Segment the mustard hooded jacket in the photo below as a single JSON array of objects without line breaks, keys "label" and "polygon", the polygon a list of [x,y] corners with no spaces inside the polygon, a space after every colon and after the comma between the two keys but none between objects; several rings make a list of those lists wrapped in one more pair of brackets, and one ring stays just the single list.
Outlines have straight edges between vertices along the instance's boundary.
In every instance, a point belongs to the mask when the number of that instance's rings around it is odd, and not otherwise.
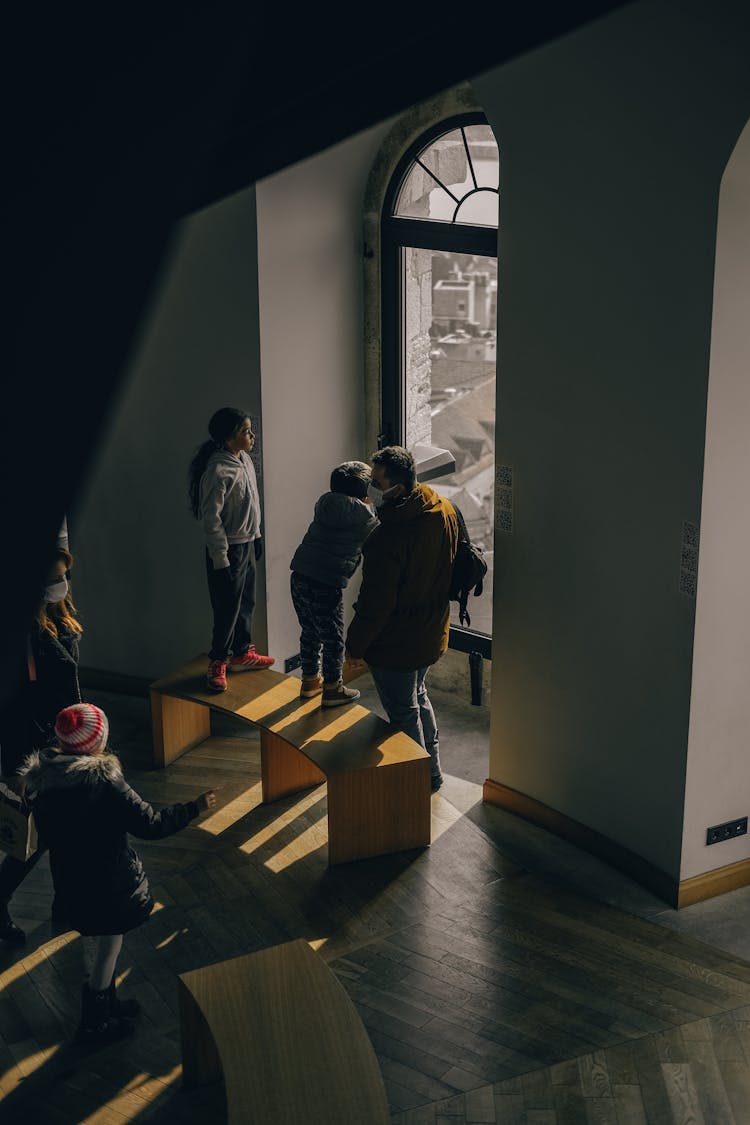
[{"label": "mustard hooded jacket", "polygon": [[428,485],[418,484],[404,499],[382,505],[378,512],[380,522],[363,545],[362,581],[345,643],[351,657],[364,659],[373,666],[408,671],[434,663],[447,650],[449,631],[449,590],[452,568],[458,541],[458,525],[453,506]]}]

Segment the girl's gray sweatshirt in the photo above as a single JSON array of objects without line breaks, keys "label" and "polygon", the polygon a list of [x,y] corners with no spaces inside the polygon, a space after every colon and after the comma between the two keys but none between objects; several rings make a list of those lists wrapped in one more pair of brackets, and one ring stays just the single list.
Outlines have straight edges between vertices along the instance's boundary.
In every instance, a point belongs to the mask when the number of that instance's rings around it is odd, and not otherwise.
[{"label": "girl's gray sweatshirt", "polygon": [[228,549],[229,544],[245,543],[260,537],[260,504],[255,469],[250,455],[245,450],[236,455],[223,448],[211,454],[200,482],[200,508],[207,549],[216,571],[229,566]]}]

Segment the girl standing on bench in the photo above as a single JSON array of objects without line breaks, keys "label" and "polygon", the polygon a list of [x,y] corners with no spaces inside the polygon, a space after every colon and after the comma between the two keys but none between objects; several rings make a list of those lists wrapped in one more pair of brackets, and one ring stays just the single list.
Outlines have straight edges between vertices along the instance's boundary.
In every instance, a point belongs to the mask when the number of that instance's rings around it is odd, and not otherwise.
[{"label": "girl standing on bench", "polygon": [[209,439],[198,448],[191,462],[188,475],[190,507],[195,518],[202,520],[206,543],[206,571],[213,616],[213,628],[207,675],[208,690],[219,693],[227,690],[227,669],[233,672],[268,668],[274,663],[274,658],[257,653],[252,640],[252,620],[255,603],[255,565],[262,555],[261,514],[255,469],[250,454],[255,441],[250,418],[244,411],[224,406],[214,413],[208,424]]},{"label": "girl standing on bench", "polygon": [[154,904],[141,860],[128,843],[128,833],[146,840],[171,836],[217,803],[213,789],[201,794],[194,800],[156,810],[139,796],[125,780],[118,757],[108,748],[108,718],[97,706],[84,702],[61,709],[55,724],[56,746],[30,754],[20,772],[26,779],[26,792],[40,834],[48,848],[54,889],[53,924],[58,933],[70,928],[96,940],[88,982],[82,986],[82,1012],[77,1038],[93,1045],[118,1039],[135,1030],[128,1017],[136,1015],[140,1007],[135,1000],[120,1001],[115,992],[116,964],[125,933],[146,922]]}]

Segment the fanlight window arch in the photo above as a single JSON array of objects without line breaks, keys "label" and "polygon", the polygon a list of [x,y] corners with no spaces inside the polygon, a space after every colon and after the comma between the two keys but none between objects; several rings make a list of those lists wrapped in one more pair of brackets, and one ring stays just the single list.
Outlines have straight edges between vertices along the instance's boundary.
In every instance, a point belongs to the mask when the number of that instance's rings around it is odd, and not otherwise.
[{"label": "fanlight window arch", "polygon": [[452,129],[429,142],[414,158],[395,196],[392,214],[397,217],[497,228],[499,191],[499,151],[493,132],[487,124],[471,124]]}]

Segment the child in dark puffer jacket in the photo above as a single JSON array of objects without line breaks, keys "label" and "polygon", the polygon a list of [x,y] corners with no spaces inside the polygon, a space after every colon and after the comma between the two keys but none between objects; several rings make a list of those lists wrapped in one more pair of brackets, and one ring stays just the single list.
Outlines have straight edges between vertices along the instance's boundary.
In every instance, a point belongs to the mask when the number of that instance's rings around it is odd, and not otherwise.
[{"label": "child in dark puffer jacket", "polygon": [[359,564],[364,541],[377,525],[378,521],[366,500],[371,469],[364,462],[350,461],[341,464],[332,471],[329,490],[316,501],[313,520],[291,561],[291,596],[300,626],[300,651],[303,677],[300,695],[310,698],[322,693],[321,707],[333,707],[353,702],[360,697],[360,691],[344,686],[342,678],[344,651],[343,591]]},{"label": "child in dark puffer jacket", "polygon": [[56,746],[30,754],[20,772],[26,779],[26,796],[33,811],[38,832],[48,848],[54,889],[53,918],[57,928],[71,929],[96,938],[92,970],[82,990],[82,1014],[77,1037],[86,1042],[112,1041],[134,1030],[127,1017],[138,1013],[137,1001],[119,1001],[115,992],[115,969],[124,934],[147,921],[154,904],[141,860],[128,843],[128,833],[147,840],[171,836],[217,803],[213,789],[186,803],[177,803],[157,811],[133,790],[124,778],[118,757],[108,747],[108,719],[102,710],[86,701],[62,709],[55,723]]}]

